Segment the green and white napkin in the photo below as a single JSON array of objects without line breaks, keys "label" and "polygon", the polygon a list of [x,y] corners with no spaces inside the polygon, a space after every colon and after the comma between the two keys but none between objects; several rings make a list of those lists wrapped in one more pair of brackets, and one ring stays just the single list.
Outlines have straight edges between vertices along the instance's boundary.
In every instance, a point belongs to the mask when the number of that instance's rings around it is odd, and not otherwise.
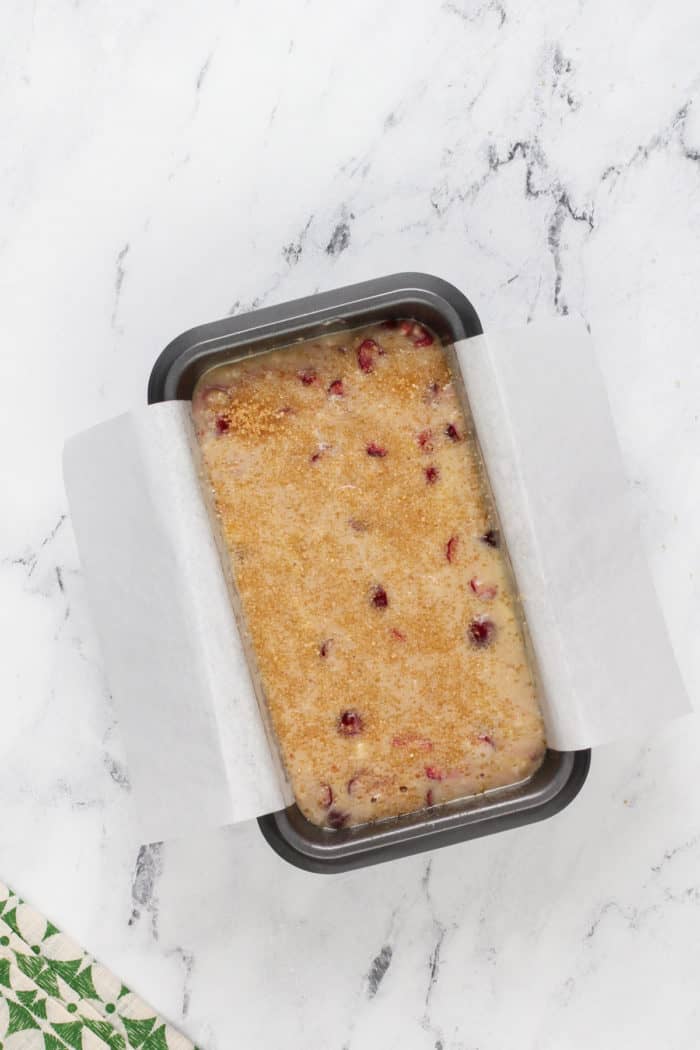
[{"label": "green and white napkin", "polygon": [[171,1027],[117,978],[0,881],[0,1050],[160,1050],[197,1050],[190,1041]]}]

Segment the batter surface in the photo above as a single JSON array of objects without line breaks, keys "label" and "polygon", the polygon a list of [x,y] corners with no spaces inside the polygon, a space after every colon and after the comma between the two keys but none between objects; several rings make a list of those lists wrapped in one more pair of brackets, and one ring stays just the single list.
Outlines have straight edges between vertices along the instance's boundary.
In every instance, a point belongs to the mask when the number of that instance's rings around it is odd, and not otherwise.
[{"label": "batter surface", "polygon": [[324,337],[209,370],[200,380],[193,397],[193,417],[226,546],[280,749],[300,809],[314,824],[337,828],[394,816],[522,780],[536,771],[546,751],[543,726],[520,626],[518,609],[485,490],[478,454],[456,395],[447,361],[438,339],[426,328],[407,319]]}]

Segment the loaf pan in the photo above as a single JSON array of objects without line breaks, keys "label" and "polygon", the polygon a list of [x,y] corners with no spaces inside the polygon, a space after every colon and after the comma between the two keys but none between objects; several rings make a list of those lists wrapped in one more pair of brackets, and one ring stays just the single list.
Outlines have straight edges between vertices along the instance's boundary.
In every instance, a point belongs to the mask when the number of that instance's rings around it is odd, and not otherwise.
[{"label": "loaf pan", "polygon": [[[148,403],[190,398],[200,376],[215,365],[247,357],[300,340],[393,318],[411,317],[429,326],[447,345],[483,332],[476,311],[462,292],[437,277],[416,273],[404,273],[376,279],[199,326],[182,333],[163,350],[153,367],[148,386]],[[575,797],[587,777],[591,751],[561,752],[548,749],[541,767],[525,782],[369,825],[333,830],[317,827],[306,819],[296,805],[258,818],[265,839],[280,856],[302,869],[319,872],[340,872],[436,848],[544,819],[564,808]]]}]

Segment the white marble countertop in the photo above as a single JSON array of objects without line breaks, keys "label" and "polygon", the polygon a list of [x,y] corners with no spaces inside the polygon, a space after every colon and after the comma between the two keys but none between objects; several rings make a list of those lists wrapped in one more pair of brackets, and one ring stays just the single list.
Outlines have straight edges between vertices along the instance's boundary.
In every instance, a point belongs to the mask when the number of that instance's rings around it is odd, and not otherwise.
[{"label": "white marble countertop", "polygon": [[556,1050],[697,1048],[700,1032],[697,973],[700,950],[700,725],[696,716],[596,753],[588,784],[571,808],[546,823],[351,874],[325,877],[300,873],[276,857],[253,825],[139,851],[128,822],[128,785],[119,736],[88,611],[63,491],[60,458],[64,436],[142,402],[155,355],[180,330],[215,317],[397,270],[433,271],[464,289],[489,327],[567,312],[583,315],[597,340],[626,462],[638,490],[645,544],[691,698],[700,690],[698,513],[700,485],[700,383],[698,267],[700,256],[700,10],[696,3],[476,0],[376,4],[215,2],[91,4],[39,0],[4,12],[0,266],[3,392],[0,713],[0,876],[88,947],[207,1050],[258,1046],[326,1050]]}]

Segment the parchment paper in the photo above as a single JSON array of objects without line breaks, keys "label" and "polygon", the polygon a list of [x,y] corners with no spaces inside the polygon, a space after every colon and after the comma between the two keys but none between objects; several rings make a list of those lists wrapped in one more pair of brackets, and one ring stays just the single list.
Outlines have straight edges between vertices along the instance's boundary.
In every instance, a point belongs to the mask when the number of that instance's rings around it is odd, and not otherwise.
[{"label": "parchment paper", "polygon": [[267,737],[233,611],[201,485],[189,402],[173,401],[147,407],[105,422],[71,439],[65,449],[64,472],[73,523],[126,748],[132,793],[141,834],[149,841],[186,835],[206,827],[227,825],[286,807],[292,798]]},{"label": "parchment paper", "polygon": [[455,348],[518,584],[544,687],[544,714],[549,745],[562,751],[592,747],[628,734],[647,730],[690,709],[640,538],[608,399],[591,338],[582,322],[568,318],[460,341]]},{"label": "parchment paper", "polygon": [[[257,700],[201,484],[189,402],[165,402],[113,419],[71,439],[65,448],[65,477],[74,526],[127,752],[133,795],[143,836],[151,840],[187,835],[200,829],[242,821],[286,806],[292,799]],[[544,690],[543,701],[548,743],[561,751],[588,747],[655,726],[689,708],[638,533],[609,405],[592,342],[582,323],[567,320],[482,336],[458,343],[455,348],[518,584]]]}]

